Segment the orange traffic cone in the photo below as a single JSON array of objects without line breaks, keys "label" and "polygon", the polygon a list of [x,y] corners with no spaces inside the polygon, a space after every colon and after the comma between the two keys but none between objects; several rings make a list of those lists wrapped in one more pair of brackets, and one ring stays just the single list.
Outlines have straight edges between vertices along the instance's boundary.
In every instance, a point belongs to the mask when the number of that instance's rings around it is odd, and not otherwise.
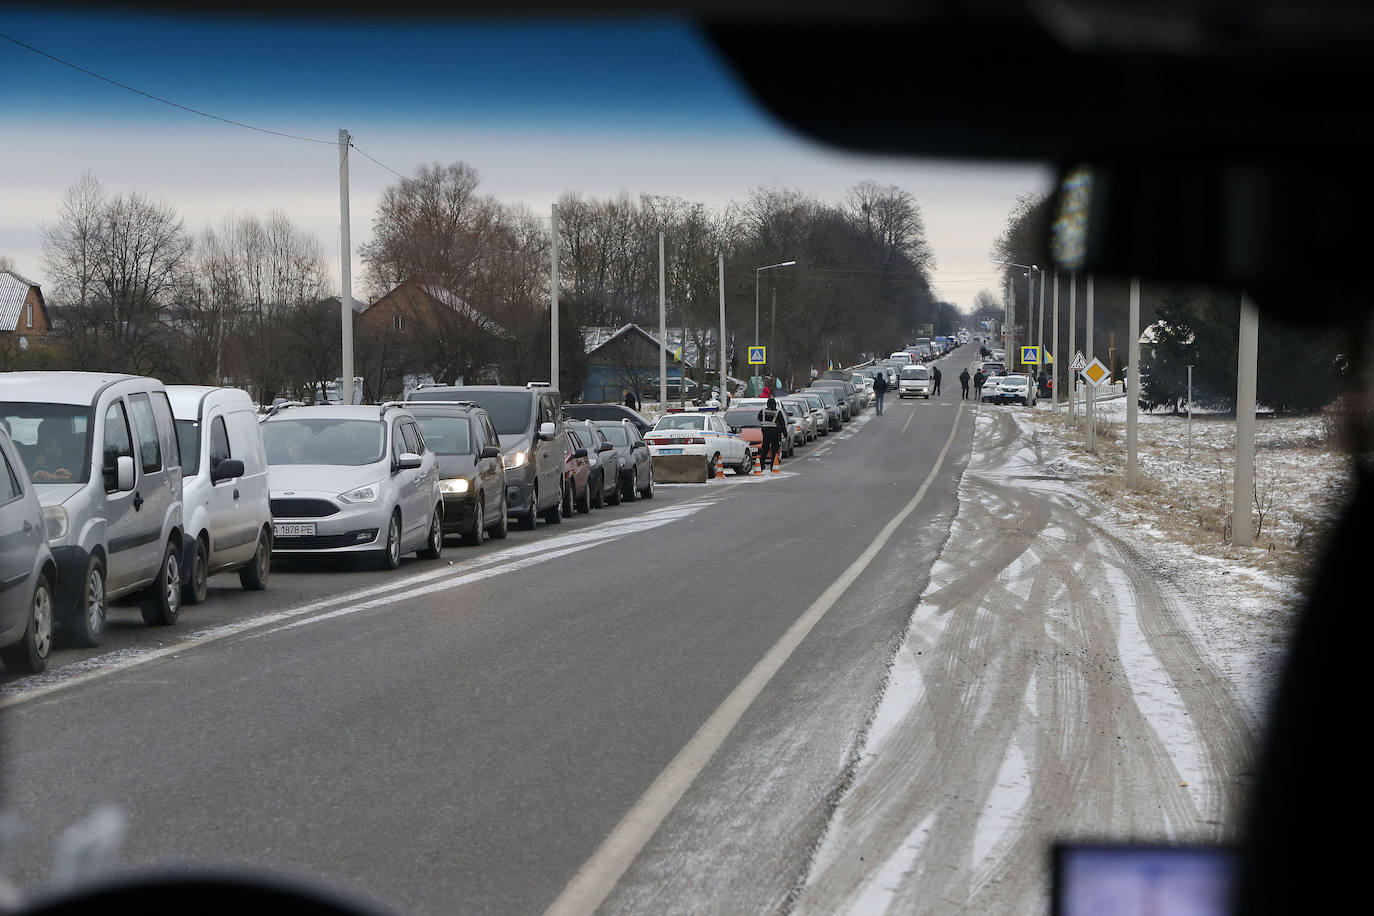
[{"label": "orange traffic cone", "polygon": [[724,479],[725,477],[723,467],[723,463],[719,455],[717,455],[716,469],[715,474],[715,479]]},{"label": "orange traffic cone", "polygon": [[775,474],[780,473],[781,449],[780,445],[774,452],[772,456],[772,465],[769,473]]},{"label": "orange traffic cone", "polygon": [[759,456],[756,456],[756,460],[754,464],[753,469],[752,476],[762,476],[761,462],[762,461],[758,460]]}]

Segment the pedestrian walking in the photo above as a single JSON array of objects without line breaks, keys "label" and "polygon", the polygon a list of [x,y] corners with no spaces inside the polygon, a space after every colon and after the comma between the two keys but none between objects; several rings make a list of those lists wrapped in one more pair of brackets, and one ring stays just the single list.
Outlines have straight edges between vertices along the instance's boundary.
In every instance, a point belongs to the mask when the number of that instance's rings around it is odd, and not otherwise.
[{"label": "pedestrian walking", "polygon": [[888,382],[886,377],[886,373],[880,372],[874,374],[874,380],[873,389],[876,401],[876,415],[883,415],[884,397],[885,393],[888,389]]},{"label": "pedestrian walking", "polygon": [[970,388],[970,375],[966,367],[964,368],[959,377],[961,385],[961,399],[968,399]]},{"label": "pedestrian walking", "polygon": [[635,393],[632,389],[625,389],[624,406],[637,411],[639,410],[639,401]]},{"label": "pedestrian walking", "polygon": [[940,394],[941,372],[937,365],[936,367],[932,367],[933,389],[933,394],[938,396]]},{"label": "pedestrian walking", "polygon": [[763,442],[760,458],[761,466],[768,467],[780,448],[782,431],[786,427],[779,425],[787,422],[782,417],[783,412],[779,409],[775,399],[769,396],[766,406],[758,412],[757,418],[762,425]]},{"label": "pedestrian walking", "polygon": [[973,382],[975,390],[975,400],[981,402],[982,390],[988,376],[980,368],[973,378]]}]

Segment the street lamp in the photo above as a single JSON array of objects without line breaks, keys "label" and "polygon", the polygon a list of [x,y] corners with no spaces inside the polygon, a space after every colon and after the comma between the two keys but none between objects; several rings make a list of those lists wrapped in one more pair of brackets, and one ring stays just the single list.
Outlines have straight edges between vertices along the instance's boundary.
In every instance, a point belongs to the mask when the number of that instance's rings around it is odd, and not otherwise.
[{"label": "street lamp", "polygon": [[[759,346],[759,286],[761,271],[792,266],[797,263],[793,260],[788,261],[762,267],[756,268],[756,322],[754,346]],[[776,298],[774,295],[774,311],[776,303]],[[768,364],[771,366],[771,357]]]},{"label": "street lamp", "polygon": [[[1029,317],[1034,306],[1033,283],[1033,276],[1032,271],[1041,270],[1043,283],[1043,269],[1033,264],[1029,265],[1006,261],[994,261],[994,263],[1025,269],[1028,280],[1027,306],[1028,324],[1029,326]],[[1011,364],[1014,369],[1019,360],[1015,350],[1015,335],[1014,314],[1009,314],[1007,324],[1011,326],[1011,342],[1005,342],[1006,333],[1004,331],[1004,341],[1008,350],[1011,351]]]}]

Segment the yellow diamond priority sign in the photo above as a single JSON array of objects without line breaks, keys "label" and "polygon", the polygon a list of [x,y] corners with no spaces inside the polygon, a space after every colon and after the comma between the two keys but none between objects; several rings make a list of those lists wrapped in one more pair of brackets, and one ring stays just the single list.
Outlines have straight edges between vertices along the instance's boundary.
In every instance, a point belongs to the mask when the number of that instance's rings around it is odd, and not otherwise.
[{"label": "yellow diamond priority sign", "polygon": [[1094,387],[1097,387],[1110,377],[1110,372],[1106,366],[1098,359],[1094,358],[1092,362],[1081,372],[1086,381]]}]

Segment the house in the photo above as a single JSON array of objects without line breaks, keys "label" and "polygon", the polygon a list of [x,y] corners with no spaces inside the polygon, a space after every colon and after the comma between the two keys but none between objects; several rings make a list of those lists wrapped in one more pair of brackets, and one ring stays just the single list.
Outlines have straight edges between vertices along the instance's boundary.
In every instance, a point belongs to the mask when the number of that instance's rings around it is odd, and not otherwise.
[{"label": "house", "polygon": [[10,270],[1,270],[0,275],[0,335],[10,339],[18,339],[21,347],[26,346],[29,338],[45,337],[49,330],[49,314],[39,285]]},{"label": "house", "polygon": [[718,354],[715,348],[716,335],[712,329],[704,333],[700,353],[697,341],[689,334],[684,345],[682,329],[669,329],[666,350],[659,342],[658,337],[635,324],[627,324],[617,328],[588,327],[583,329],[584,347],[587,354],[587,376],[582,388],[582,397],[588,402],[620,402],[625,389],[631,388],[646,396],[657,397],[661,353],[666,353],[670,394],[675,396],[680,389],[683,370],[687,370],[689,395],[692,389],[692,379],[700,376],[696,369],[699,365],[712,373],[717,372]]},{"label": "house", "polygon": [[361,311],[358,321],[375,331],[388,329],[402,333],[421,328],[435,329],[447,327],[455,317],[474,330],[483,331],[494,336],[509,337],[509,333],[497,323],[464,300],[436,283],[411,276]]}]

